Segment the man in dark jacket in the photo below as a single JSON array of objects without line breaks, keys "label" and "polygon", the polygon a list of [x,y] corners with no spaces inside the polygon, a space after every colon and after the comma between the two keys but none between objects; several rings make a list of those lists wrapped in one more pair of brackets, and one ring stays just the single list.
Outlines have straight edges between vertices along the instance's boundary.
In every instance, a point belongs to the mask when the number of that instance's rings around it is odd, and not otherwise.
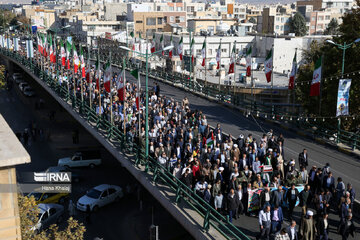
[{"label": "man in dark jacket", "polygon": [[279,186],[278,189],[272,192],[271,203],[272,206],[282,206],[283,202],[284,196],[283,197],[284,193],[282,187],[283,186]]},{"label": "man in dark jacket", "polygon": [[320,240],[327,240],[328,238],[328,225],[329,227],[328,220],[328,215],[329,214],[325,213],[318,219],[317,226],[317,231]]},{"label": "man in dark jacket", "polygon": [[305,149],[303,149],[303,152],[299,153],[299,157],[298,158],[300,169],[303,165],[305,168],[306,169],[308,165],[308,157],[309,159],[307,152],[307,150]]},{"label": "man in dark jacket", "polygon": [[293,210],[295,207],[297,199],[299,195],[299,193],[297,189],[295,188],[295,184],[292,184],[290,189],[288,189],[286,195],[286,199],[289,205],[289,218],[292,219]]},{"label": "man in dark jacket", "polygon": [[291,240],[298,240],[298,236],[296,222],[297,221],[293,220],[291,221],[291,225],[287,227],[287,232],[290,239]]},{"label": "man in dark jacket", "polygon": [[236,194],[234,189],[231,189],[228,195],[227,194],[226,204],[226,208],[228,212],[229,216],[229,221],[232,222],[232,218],[235,217],[236,217],[236,212],[238,205],[238,198]]},{"label": "man in dark jacket", "polygon": [[352,218],[352,213],[349,213],[349,214],[346,219],[344,223],[341,224],[340,229],[340,234],[342,235],[342,239],[345,240],[347,240],[349,236],[349,235],[353,235],[351,236],[354,237],[355,227]]}]

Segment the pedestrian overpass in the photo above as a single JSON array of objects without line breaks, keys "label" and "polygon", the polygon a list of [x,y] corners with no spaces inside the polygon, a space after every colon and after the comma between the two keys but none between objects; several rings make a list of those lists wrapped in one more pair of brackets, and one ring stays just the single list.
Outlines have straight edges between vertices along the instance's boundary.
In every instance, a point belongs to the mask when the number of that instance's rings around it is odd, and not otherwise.
[{"label": "pedestrian overpass", "polygon": [[0,54],[5,61],[9,72],[12,72],[14,64],[18,66],[40,85],[75,119],[105,147],[162,205],[195,239],[233,239],[242,240],[249,239],[239,228],[230,223],[228,218],[220,214],[210,205],[197,195],[193,189],[190,189],[179,180],[173,177],[170,171],[162,166],[154,159],[145,159],[144,150],[135,144],[126,141],[126,138],[123,133],[108,121],[96,114],[95,109],[91,108],[88,103],[80,99],[69,93],[67,88],[61,86],[49,75],[42,71],[38,65],[21,55],[5,49],[0,49]]}]

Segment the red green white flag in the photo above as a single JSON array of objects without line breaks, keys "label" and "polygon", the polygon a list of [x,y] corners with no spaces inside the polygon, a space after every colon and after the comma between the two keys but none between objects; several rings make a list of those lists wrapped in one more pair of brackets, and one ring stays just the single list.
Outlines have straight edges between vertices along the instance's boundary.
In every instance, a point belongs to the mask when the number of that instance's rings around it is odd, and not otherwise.
[{"label": "red green white flag", "polygon": [[265,72],[266,78],[268,83],[271,82],[271,77],[273,69],[273,49],[271,49],[268,53],[265,60],[264,64],[265,66]]},{"label": "red green white flag", "polygon": [[233,48],[231,54],[230,62],[230,66],[229,69],[228,74],[230,74],[234,73],[235,67],[235,45],[234,43]]},{"label": "red green white flag", "polygon": [[204,40],[201,52],[203,60],[202,63],[203,68],[206,64],[206,41]]},{"label": "red green white flag", "polygon": [[160,43],[162,51],[162,55],[164,56],[164,49],[163,51],[164,47],[164,35],[162,34],[160,39]]},{"label": "red green white flag", "polygon": [[156,48],[156,42],[155,33],[153,33],[153,38],[151,44],[151,53],[154,53]]},{"label": "red green white flag", "polygon": [[251,47],[247,50],[246,55],[246,76],[249,77],[251,76],[251,68],[252,62],[251,64],[252,57],[251,59],[252,51],[252,47]]},{"label": "red green white flag", "polygon": [[66,51],[67,65],[66,63],[67,67],[68,71],[70,68],[70,56],[72,48],[72,38],[71,36],[67,37],[66,46],[67,53]]},{"label": "red green white flag", "polygon": [[193,65],[194,61],[194,49],[195,41],[193,36],[190,46],[191,58],[191,62]]},{"label": "red green white flag", "polygon": [[322,59],[321,57],[316,61],[314,70],[313,74],[313,78],[311,84],[310,92],[310,96],[319,96],[320,94],[320,89],[322,74]]},{"label": "red green white flag", "polygon": [[73,45],[73,51],[74,71],[76,74],[78,71],[78,67],[79,69],[80,62],[76,48],[74,44]]},{"label": "red green white flag", "polygon": [[217,50],[216,58],[217,64],[217,69],[220,69],[221,61],[221,44],[219,44],[219,46]]},{"label": "red green white flag", "polygon": [[[169,52],[169,58],[172,59],[173,53],[173,49],[170,49]],[[173,37],[171,34],[170,42],[170,46],[174,45],[173,44]]]},{"label": "red green white flag", "polygon": [[183,59],[183,38],[182,35],[178,45],[178,50],[177,48],[178,52],[181,62]]},{"label": "red green white flag", "polygon": [[107,62],[105,66],[104,77],[104,87],[106,92],[110,93],[111,91],[111,81],[112,73],[111,66],[110,62]]},{"label": "red green white flag", "polygon": [[292,66],[292,70],[290,75],[288,88],[289,90],[293,90],[295,86],[295,79],[297,71],[297,67],[296,52],[295,53],[293,60]]},{"label": "red green white flag", "polygon": [[81,68],[81,72],[82,78],[85,78],[86,77],[86,73],[85,66],[86,66],[84,57],[83,52],[83,50],[81,46],[80,47],[80,56]]}]

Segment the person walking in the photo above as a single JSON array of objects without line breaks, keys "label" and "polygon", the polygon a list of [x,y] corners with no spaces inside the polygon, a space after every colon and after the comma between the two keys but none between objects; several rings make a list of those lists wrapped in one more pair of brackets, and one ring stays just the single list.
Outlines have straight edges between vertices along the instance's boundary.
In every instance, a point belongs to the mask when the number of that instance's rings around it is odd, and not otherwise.
[{"label": "person walking", "polygon": [[271,233],[275,233],[274,234],[280,231],[283,221],[283,217],[282,208],[280,206],[276,205],[275,204],[274,209],[271,210]]},{"label": "person walking", "polygon": [[301,225],[300,233],[301,235],[303,240],[315,240],[316,232],[315,224],[313,218],[313,212],[309,210],[308,210],[305,217],[304,216],[302,227]]},{"label": "person walking", "polygon": [[286,194],[286,198],[288,202],[289,208],[289,219],[292,219],[293,210],[294,210],[299,193],[297,189],[295,188],[295,184],[292,184],[290,190],[289,188]]},{"label": "person walking", "polygon": [[256,238],[258,240],[269,240],[270,234],[271,224],[271,220],[270,207],[269,205],[265,207],[264,210],[260,210],[259,215],[260,233]]},{"label": "person walking", "polygon": [[319,219],[317,223],[317,231],[319,235],[319,240],[328,240],[328,225],[329,227],[328,220],[328,213],[324,213]]},{"label": "person walking", "polygon": [[350,235],[354,238],[355,228],[352,218],[352,213],[349,213],[345,221],[345,222],[342,223],[340,227],[340,233],[342,237],[342,240],[347,240]]},{"label": "person walking", "polygon": [[229,216],[229,220],[231,223],[234,216],[236,219],[236,212],[238,205],[238,197],[235,193],[235,190],[233,189],[231,189],[227,197],[226,206]]}]

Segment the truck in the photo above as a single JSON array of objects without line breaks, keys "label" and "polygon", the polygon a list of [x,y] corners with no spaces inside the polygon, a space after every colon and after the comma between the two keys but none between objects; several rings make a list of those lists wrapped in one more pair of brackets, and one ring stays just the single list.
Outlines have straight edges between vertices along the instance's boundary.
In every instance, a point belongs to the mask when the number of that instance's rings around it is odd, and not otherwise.
[{"label": "truck", "polygon": [[77,152],[71,157],[62,158],[58,160],[58,166],[71,167],[69,168],[76,167],[88,167],[93,168],[97,166],[101,165],[101,156],[100,151],[80,151],[82,152]]}]

